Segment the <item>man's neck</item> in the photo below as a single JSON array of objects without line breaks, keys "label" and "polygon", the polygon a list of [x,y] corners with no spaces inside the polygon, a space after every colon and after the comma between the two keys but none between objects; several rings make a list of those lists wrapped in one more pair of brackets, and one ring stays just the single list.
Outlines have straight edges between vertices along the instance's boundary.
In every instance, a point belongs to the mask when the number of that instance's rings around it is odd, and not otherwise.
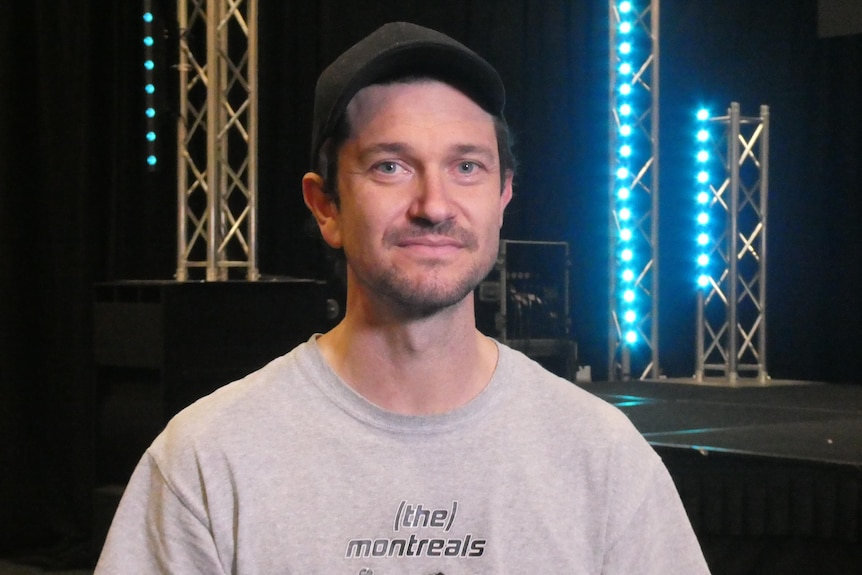
[{"label": "man's neck", "polygon": [[484,389],[493,374],[497,360],[497,346],[475,328],[472,300],[470,295],[467,300],[430,316],[410,321],[368,321],[368,317],[379,317],[364,313],[362,309],[350,309],[341,323],[318,340],[323,356],[338,375],[351,387],[370,401],[385,409],[403,414],[424,415],[444,413],[467,403]]}]

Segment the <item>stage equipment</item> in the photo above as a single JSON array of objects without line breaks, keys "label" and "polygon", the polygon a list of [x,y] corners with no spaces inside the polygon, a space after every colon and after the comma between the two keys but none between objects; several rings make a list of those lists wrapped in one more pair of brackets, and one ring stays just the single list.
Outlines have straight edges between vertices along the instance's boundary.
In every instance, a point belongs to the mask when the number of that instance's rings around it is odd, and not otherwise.
[{"label": "stage equipment", "polygon": [[[742,117],[738,103],[732,102],[726,116],[711,118],[701,112],[696,137],[700,146],[696,173],[697,233],[699,275],[698,282],[696,361],[695,380],[701,383],[708,374],[719,374],[718,380],[730,386],[740,385],[739,372],[747,372],[761,384],[768,384],[766,318],[767,207],[769,166],[769,107],[760,106],[760,117]],[[722,178],[719,185],[711,184],[710,161],[713,155],[721,160]]]},{"label": "stage equipment", "polygon": [[93,549],[99,552],[129,476],[144,451],[175,413],[199,398],[259,368],[317,333],[328,331],[343,315],[327,282],[302,279],[271,279],[257,281],[204,282],[200,281],[123,281],[97,284],[94,289],[94,315],[93,352],[96,370],[94,440]]},{"label": "stage equipment", "polygon": [[610,168],[609,203],[609,309],[608,380],[630,380],[633,370],[639,379],[659,376],[658,308],[659,174],[659,0],[652,0],[645,8],[638,5],[644,2],[611,0],[609,4],[610,24],[609,148]]},{"label": "stage equipment", "polygon": [[96,478],[98,484],[124,484],[141,454],[173,415],[197,399],[232,381],[239,379],[285,353],[314,334],[328,331],[342,316],[327,282],[302,279],[266,280],[256,281],[207,282],[199,281],[123,281],[97,284],[94,289],[94,354],[97,381]]},{"label": "stage equipment", "polygon": [[571,340],[569,308],[569,283],[570,263],[569,244],[564,242],[501,240],[497,261],[494,268],[480,285],[475,293],[477,325],[482,332],[544,364],[550,370],[573,381],[577,370],[577,344]]},{"label": "stage equipment", "polygon": [[257,90],[257,0],[178,0],[177,7],[179,30],[179,113],[177,130],[178,152],[178,235],[176,280],[186,281],[194,269],[205,270],[206,281],[228,280],[231,270],[244,270],[246,280],[257,280],[257,131],[258,121]]}]

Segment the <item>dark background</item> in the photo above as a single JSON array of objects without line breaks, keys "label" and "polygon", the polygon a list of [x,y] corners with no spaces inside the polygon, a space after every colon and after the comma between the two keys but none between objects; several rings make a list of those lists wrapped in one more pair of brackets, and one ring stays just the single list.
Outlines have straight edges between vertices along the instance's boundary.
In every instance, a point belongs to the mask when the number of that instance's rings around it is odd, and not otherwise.
[{"label": "dark background", "polygon": [[[176,183],[169,145],[159,172],[145,170],[140,2],[77,0],[0,1],[0,361],[0,555],[28,549],[72,554],[90,535],[93,480],[94,368],[92,345],[93,284],[128,279],[170,279],[175,271]],[[719,111],[738,100],[745,115],[757,115],[760,104],[770,105],[769,372],[772,377],[858,384],[860,312],[860,159],[862,152],[862,35],[817,37],[817,0],[663,0],[661,10],[662,363],[667,375],[685,377],[694,372],[694,296],[689,268],[689,131],[693,111],[703,103]],[[321,278],[327,273],[318,243],[307,235],[299,182],[307,166],[313,86],[318,72],[342,50],[387,20],[405,19],[436,28],[470,45],[498,68],[508,88],[507,116],[515,131],[521,168],[503,234],[506,239],[563,240],[572,243],[572,324],[582,360],[601,376],[607,353],[607,3],[599,0],[383,0],[366,2],[260,0],[259,262],[262,274]],[[172,15],[172,3],[154,1],[163,14]]]}]

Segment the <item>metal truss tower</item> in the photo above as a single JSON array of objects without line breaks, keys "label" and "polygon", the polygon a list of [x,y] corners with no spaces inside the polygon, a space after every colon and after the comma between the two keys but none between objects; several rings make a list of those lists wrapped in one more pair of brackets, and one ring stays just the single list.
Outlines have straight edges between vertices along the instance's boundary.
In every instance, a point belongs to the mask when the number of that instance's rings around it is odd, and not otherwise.
[{"label": "metal truss tower", "polygon": [[609,336],[608,379],[613,380],[629,380],[633,374],[640,379],[659,377],[659,286],[658,282],[659,208],[659,0],[652,0],[647,7],[639,8],[636,1],[609,0],[610,31],[609,142],[610,174],[609,197]]},{"label": "metal truss tower", "polygon": [[760,384],[768,384],[766,345],[766,255],[769,137],[769,108],[761,105],[759,117],[741,117],[738,102],[730,105],[727,116],[712,118],[711,121],[723,126],[723,136],[714,140],[716,154],[722,158],[726,176],[719,187],[709,186],[709,220],[716,237],[709,251],[712,258],[721,262],[722,267],[711,276],[705,276],[705,287],[698,293],[696,381],[700,382],[710,373],[722,373],[724,382],[731,386],[740,384],[739,372],[748,372]]},{"label": "metal truss tower", "polygon": [[256,257],[257,193],[257,0],[178,0],[177,8],[180,33],[179,69],[178,170],[178,239],[176,280],[190,280],[193,269],[203,270],[207,281],[228,280],[231,270],[244,270],[247,280],[259,279]]}]

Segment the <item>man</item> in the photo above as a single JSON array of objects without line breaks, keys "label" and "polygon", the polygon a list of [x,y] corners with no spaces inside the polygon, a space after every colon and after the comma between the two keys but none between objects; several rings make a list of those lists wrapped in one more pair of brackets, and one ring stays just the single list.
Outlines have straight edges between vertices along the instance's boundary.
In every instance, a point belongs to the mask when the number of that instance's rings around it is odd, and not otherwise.
[{"label": "man", "polygon": [[475,327],[472,291],[495,262],[504,210],[512,196],[513,170],[503,112],[504,90],[496,71],[476,54],[442,34],[408,23],[386,24],[349,50],[324,71],[317,85],[312,153],[317,169],[303,178],[303,195],[328,245],[344,252],[347,286],[346,314],[342,322],[255,373],[198,401],[174,418],[144,456],[129,483],[97,567],[97,573],[309,573],[357,575],[412,574],[697,574],[708,572],[673,485],[658,457],[620,412],[512,350],[482,335]]}]

